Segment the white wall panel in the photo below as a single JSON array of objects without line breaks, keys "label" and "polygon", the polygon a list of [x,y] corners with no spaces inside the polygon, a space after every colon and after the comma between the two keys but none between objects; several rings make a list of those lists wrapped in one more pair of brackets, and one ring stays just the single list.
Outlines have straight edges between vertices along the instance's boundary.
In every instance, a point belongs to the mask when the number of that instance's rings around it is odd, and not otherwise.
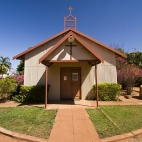
[{"label": "white wall panel", "polygon": [[72,47],[72,53],[73,59],[80,60],[93,60],[97,58],[87,49],[78,42],[76,42],[76,44],[77,46]]},{"label": "white wall panel", "polygon": [[117,75],[115,66],[109,65],[98,65],[98,83],[117,83]]},{"label": "white wall panel", "polygon": [[33,50],[25,55],[25,70],[24,81],[24,85],[28,85],[31,86],[29,85],[43,84],[45,81],[44,77],[45,75],[45,66],[43,64],[39,64],[39,60],[48,50],[52,48],[54,44],[59,41],[62,37],[61,35],[60,37],[56,38],[53,40],[39,47],[34,50]]},{"label": "white wall panel", "polygon": [[37,67],[37,84],[40,85],[45,85],[46,79],[46,67],[44,66],[42,67]]},{"label": "white wall panel", "polygon": [[65,42],[64,44],[61,44],[57,49],[52,52],[53,53],[49,55],[46,59],[47,60],[70,60],[70,47],[69,46],[65,46]]}]

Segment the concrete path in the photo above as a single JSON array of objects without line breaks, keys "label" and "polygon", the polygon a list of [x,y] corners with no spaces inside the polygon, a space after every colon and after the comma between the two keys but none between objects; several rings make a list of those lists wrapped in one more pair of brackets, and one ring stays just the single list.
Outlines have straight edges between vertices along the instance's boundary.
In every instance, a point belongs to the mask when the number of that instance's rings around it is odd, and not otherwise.
[{"label": "concrete path", "polygon": [[9,136],[5,135],[4,135],[0,133],[0,142],[28,142],[23,140],[13,138]]},{"label": "concrete path", "polygon": [[94,127],[91,121],[90,120],[88,115],[84,108],[71,108],[69,109],[59,109],[57,115],[55,119],[55,122],[49,138],[48,142],[101,142],[101,141],[98,136],[97,132],[96,132]]}]

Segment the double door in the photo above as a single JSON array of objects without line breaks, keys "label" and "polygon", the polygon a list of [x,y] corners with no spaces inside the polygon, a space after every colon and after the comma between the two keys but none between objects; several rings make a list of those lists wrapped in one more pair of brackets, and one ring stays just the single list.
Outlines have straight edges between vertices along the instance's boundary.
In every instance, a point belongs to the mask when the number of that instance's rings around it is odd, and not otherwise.
[{"label": "double door", "polygon": [[81,68],[79,67],[62,67],[61,70],[61,82],[60,95],[61,99],[80,99],[81,95]]}]

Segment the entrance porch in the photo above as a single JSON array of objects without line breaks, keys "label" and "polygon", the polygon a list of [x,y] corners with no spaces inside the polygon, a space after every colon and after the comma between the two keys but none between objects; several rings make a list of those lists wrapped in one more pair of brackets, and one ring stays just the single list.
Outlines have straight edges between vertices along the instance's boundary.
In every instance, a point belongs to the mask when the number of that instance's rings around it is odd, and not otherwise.
[{"label": "entrance porch", "polygon": [[[92,87],[95,82],[97,86],[97,61],[94,68],[93,64],[88,64],[88,62],[58,62],[60,63],[55,63],[50,66],[46,66],[46,85],[45,102],[45,108],[47,108],[47,105],[48,101],[53,101],[72,100],[86,100],[88,97],[93,96],[92,98],[93,100],[94,94],[93,90],[92,92]],[[51,86],[48,94],[47,89],[48,85],[47,84],[50,84]],[[98,89],[96,89],[96,94],[98,94]],[[97,104],[96,104],[98,107],[98,96],[97,99]],[[77,104],[78,102],[75,101]],[[67,102],[70,103],[69,101]]]}]

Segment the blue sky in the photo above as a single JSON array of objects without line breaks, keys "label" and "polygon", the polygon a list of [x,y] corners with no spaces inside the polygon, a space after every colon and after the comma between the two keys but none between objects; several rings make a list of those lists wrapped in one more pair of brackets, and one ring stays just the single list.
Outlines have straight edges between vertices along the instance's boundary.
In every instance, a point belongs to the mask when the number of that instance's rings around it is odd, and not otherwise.
[{"label": "blue sky", "polygon": [[16,69],[18,64],[19,64],[19,60],[12,60],[12,57],[16,55],[30,47],[35,45],[44,40],[63,30],[64,28],[63,22],[64,16],[67,16],[70,12],[66,9],[70,6],[73,7],[72,15],[77,18],[77,30],[78,30],[86,34],[107,45],[117,45],[121,46],[128,52],[133,52],[135,47],[137,51],[142,52],[142,0],[73,0],[69,1],[65,0],[0,0],[0,55],[4,57],[9,57],[11,61],[13,69]]}]

